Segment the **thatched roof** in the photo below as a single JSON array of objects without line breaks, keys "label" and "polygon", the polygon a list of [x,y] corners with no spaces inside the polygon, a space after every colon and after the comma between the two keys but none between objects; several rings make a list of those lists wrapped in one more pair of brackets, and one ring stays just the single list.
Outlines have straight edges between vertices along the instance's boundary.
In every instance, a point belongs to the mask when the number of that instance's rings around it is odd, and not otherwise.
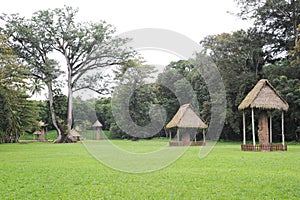
[{"label": "thatched roof", "polygon": [[36,131],[32,134],[35,135],[41,135],[41,132],[40,131]]},{"label": "thatched roof", "polygon": [[261,79],[248,94],[241,103],[238,107],[239,110],[242,110],[248,108],[270,109],[287,110],[289,107],[288,103],[278,94],[274,88],[269,82],[267,79]]},{"label": "thatched roof", "polygon": [[92,126],[93,127],[103,127],[103,126],[97,119]]},{"label": "thatched roof", "polygon": [[39,126],[41,127],[45,127],[49,125],[42,121],[39,121]]},{"label": "thatched roof", "polygon": [[175,127],[180,128],[206,128],[208,127],[193,110],[190,104],[185,104],[181,106],[171,121],[167,124],[166,128],[171,128]]},{"label": "thatched roof", "polygon": [[70,134],[72,137],[80,137],[81,136],[79,132],[77,130],[73,129],[71,129]]}]

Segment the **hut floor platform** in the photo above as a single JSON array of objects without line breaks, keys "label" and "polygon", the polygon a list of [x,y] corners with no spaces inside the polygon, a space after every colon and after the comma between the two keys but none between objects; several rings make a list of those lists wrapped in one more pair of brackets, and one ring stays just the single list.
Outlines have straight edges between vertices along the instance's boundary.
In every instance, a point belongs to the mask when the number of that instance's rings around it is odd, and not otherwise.
[{"label": "hut floor platform", "polygon": [[286,143],[285,145],[281,144],[276,144],[260,145],[255,145],[255,146],[251,144],[242,144],[241,146],[241,150],[244,151],[287,151],[287,147]]},{"label": "hut floor platform", "polygon": [[180,141],[170,141],[169,144],[169,146],[205,146],[206,144],[205,142],[199,141],[195,141],[197,142],[193,141],[192,142]]}]

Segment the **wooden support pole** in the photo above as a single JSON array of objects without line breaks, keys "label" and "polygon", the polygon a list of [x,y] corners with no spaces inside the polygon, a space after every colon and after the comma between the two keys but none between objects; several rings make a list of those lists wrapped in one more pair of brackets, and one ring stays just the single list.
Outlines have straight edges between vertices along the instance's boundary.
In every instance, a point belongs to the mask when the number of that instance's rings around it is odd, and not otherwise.
[{"label": "wooden support pole", "polygon": [[283,147],[285,143],[284,130],[284,111],[282,111],[282,143]]},{"label": "wooden support pole", "polygon": [[179,134],[180,132],[178,127],[177,132],[177,140],[179,143]]},{"label": "wooden support pole", "polygon": [[272,143],[272,113],[270,113],[270,132],[269,130],[270,133],[270,137],[269,135],[270,139],[269,137],[270,143],[271,145]]},{"label": "wooden support pole", "polygon": [[203,129],[203,143],[205,143],[206,142],[205,129]]},{"label": "wooden support pole", "polygon": [[255,131],[254,116],[254,111],[252,107],[251,111],[252,115],[252,131],[253,143],[254,149],[256,147],[255,138]]},{"label": "wooden support pole", "polygon": [[243,144],[246,144],[246,121],[245,116],[245,112],[243,109]]},{"label": "wooden support pole", "polygon": [[171,132],[170,128],[168,132],[169,132],[169,141],[171,141],[172,137]]}]

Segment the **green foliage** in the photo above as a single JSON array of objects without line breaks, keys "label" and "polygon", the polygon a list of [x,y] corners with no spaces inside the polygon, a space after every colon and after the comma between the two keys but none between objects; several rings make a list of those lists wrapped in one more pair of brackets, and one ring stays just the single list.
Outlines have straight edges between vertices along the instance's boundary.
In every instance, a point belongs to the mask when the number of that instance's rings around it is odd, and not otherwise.
[{"label": "green foliage", "polygon": [[[219,143],[205,159],[198,159],[199,147],[190,147],[185,154],[169,166],[163,169],[151,173],[139,174],[124,173],[111,169],[99,162],[90,155],[80,143],[72,144],[29,143],[30,144],[0,144],[1,155],[0,160],[0,174],[1,178],[0,185],[0,199],[115,199],[246,199],[300,199],[299,183],[300,165],[299,155],[300,149],[299,145],[288,145],[288,152],[274,152],[266,153],[244,152],[240,151],[240,144],[228,143]],[[112,141],[121,148],[132,152],[141,153],[150,152],[165,145],[167,140],[142,140],[135,142],[122,140]]]},{"label": "green foliage", "polygon": [[293,0],[289,1],[285,0],[267,0],[263,1],[259,0],[235,0],[240,10],[238,14],[241,17],[245,19],[250,19],[254,21],[254,27],[257,29],[264,39],[265,51],[267,55],[267,59],[270,60],[278,59],[278,57],[282,57],[284,53],[293,49],[297,42],[299,38],[299,33],[297,29],[298,25],[300,22],[300,0]]},{"label": "green foliage", "polygon": [[[130,129],[135,125],[144,126],[151,122],[149,114],[150,109],[153,105],[153,104],[157,103],[155,94],[156,88],[156,84],[147,84],[147,79],[152,78],[152,74],[156,72],[153,66],[143,65],[139,60],[134,60],[122,66],[119,70],[115,72],[118,79],[118,84],[115,89],[113,98],[112,102],[112,106],[114,106],[114,119],[118,121],[126,126]],[[119,136],[120,134],[127,137],[116,125],[110,128],[111,136],[115,135]],[[129,107],[129,113],[125,112]],[[134,124],[130,124],[131,120],[132,120]]]},{"label": "green foliage", "polygon": [[[287,140],[299,140],[300,128],[300,123],[299,125],[300,117],[300,112],[299,114],[300,108],[299,102],[300,96],[299,95],[300,82],[299,78],[300,72],[300,66],[291,64],[289,60],[286,59],[279,62],[265,66],[263,69],[263,74],[272,84],[284,99],[288,102],[289,106],[289,110],[285,113],[285,135]],[[274,124],[276,132],[280,133],[280,123],[278,124]],[[280,113],[273,119],[280,122]]]},{"label": "green foliage", "polygon": [[242,120],[237,108],[242,100],[257,82],[262,75],[262,66],[264,65],[264,61],[262,49],[263,45],[256,37],[257,35],[255,30],[251,30],[245,31],[241,30],[231,33],[233,34],[224,33],[206,37],[201,43],[205,49],[217,66],[220,72],[226,89],[227,109],[225,125],[222,133],[221,138],[227,140],[240,140],[241,138],[240,132],[241,128],[241,122]]},{"label": "green foliage", "polygon": [[[176,113],[179,107],[184,104],[189,103],[200,108],[201,111],[204,103],[204,99],[208,100],[206,95],[208,95],[204,81],[199,71],[194,66],[190,60],[180,60],[176,62],[174,60],[165,68],[164,72],[158,75],[157,81],[158,87],[157,98],[159,103],[165,107],[167,113],[167,117],[166,124],[170,121]],[[206,113],[200,113],[202,117],[202,114],[206,115]],[[199,105],[195,103],[198,100]]]},{"label": "green foliage", "polygon": [[79,126],[82,130],[89,129],[90,129],[92,125],[96,120],[95,101],[94,99],[90,99],[84,100],[78,97],[73,99],[73,106],[74,110],[73,111],[74,127],[75,127]]},{"label": "green foliage", "polygon": [[[125,46],[128,40],[114,36],[115,30],[113,26],[103,21],[96,23],[91,23],[87,22],[79,23],[75,20],[78,10],[71,7],[66,6],[63,8],[41,10],[34,13],[31,18],[27,19],[16,14],[10,15],[4,14],[0,17],[5,23],[1,31],[7,34],[11,40],[11,44],[14,48],[15,52],[31,67],[30,72],[35,78],[44,82],[48,89],[49,98],[52,123],[58,132],[58,138],[57,142],[64,142],[66,137],[65,131],[62,127],[66,127],[69,131],[72,127],[72,108],[73,92],[83,89],[90,89],[99,93],[105,93],[107,85],[105,80],[104,82],[105,75],[102,74],[104,68],[122,64],[126,62],[128,58],[134,55],[133,51]],[[53,92],[55,88],[55,79],[66,71],[68,95],[67,114],[66,119],[57,119],[53,103]],[[50,54],[55,52],[61,54],[66,62],[65,70],[58,69],[58,61],[51,59]],[[38,87],[34,87],[32,91],[37,91]],[[38,83],[38,81],[33,82]]]},{"label": "green foliage", "polygon": [[112,124],[114,120],[113,119],[111,108],[111,98],[109,97],[107,98],[103,98],[97,99],[95,105],[95,109],[97,117],[97,119],[101,122],[103,126],[102,129],[105,130],[110,130],[111,124]]},{"label": "green foliage", "polygon": [[32,101],[28,100],[29,96],[25,93],[29,90],[29,86],[26,81],[29,77],[26,75],[28,72],[27,68],[19,62],[16,56],[12,54],[12,49],[9,47],[8,42],[5,36],[1,34],[0,39],[0,85],[1,83],[0,92],[0,116],[1,120],[0,125],[0,143],[7,142],[17,142],[20,135],[26,132],[30,132],[37,127],[37,114],[38,110],[36,104]]}]

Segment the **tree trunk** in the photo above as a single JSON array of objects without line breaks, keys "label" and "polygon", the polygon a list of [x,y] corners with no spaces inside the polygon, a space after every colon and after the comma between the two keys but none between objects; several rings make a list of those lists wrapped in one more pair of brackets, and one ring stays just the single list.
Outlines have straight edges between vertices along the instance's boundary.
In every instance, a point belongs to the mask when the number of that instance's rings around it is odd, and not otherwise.
[{"label": "tree trunk", "polygon": [[69,133],[72,127],[72,100],[73,96],[72,85],[72,70],[69,62],[68,65],[68,103],[67,124],[67,129],[68,133]]},{"label": "tree trunk", "polygon": [[48,92],[49,104],[51,116],[52,121],[53,125],[55,128],[57,132],[58,137],[57,138],[55,142],[58,143],[64,142],[62,140],[62,134],[63,134],[57,123],[56,112],[55,114],[54,103],[53,92],[52,88],[52,84],[53,83],[50,82],[46,83],[46,84],[48,88]]}]

